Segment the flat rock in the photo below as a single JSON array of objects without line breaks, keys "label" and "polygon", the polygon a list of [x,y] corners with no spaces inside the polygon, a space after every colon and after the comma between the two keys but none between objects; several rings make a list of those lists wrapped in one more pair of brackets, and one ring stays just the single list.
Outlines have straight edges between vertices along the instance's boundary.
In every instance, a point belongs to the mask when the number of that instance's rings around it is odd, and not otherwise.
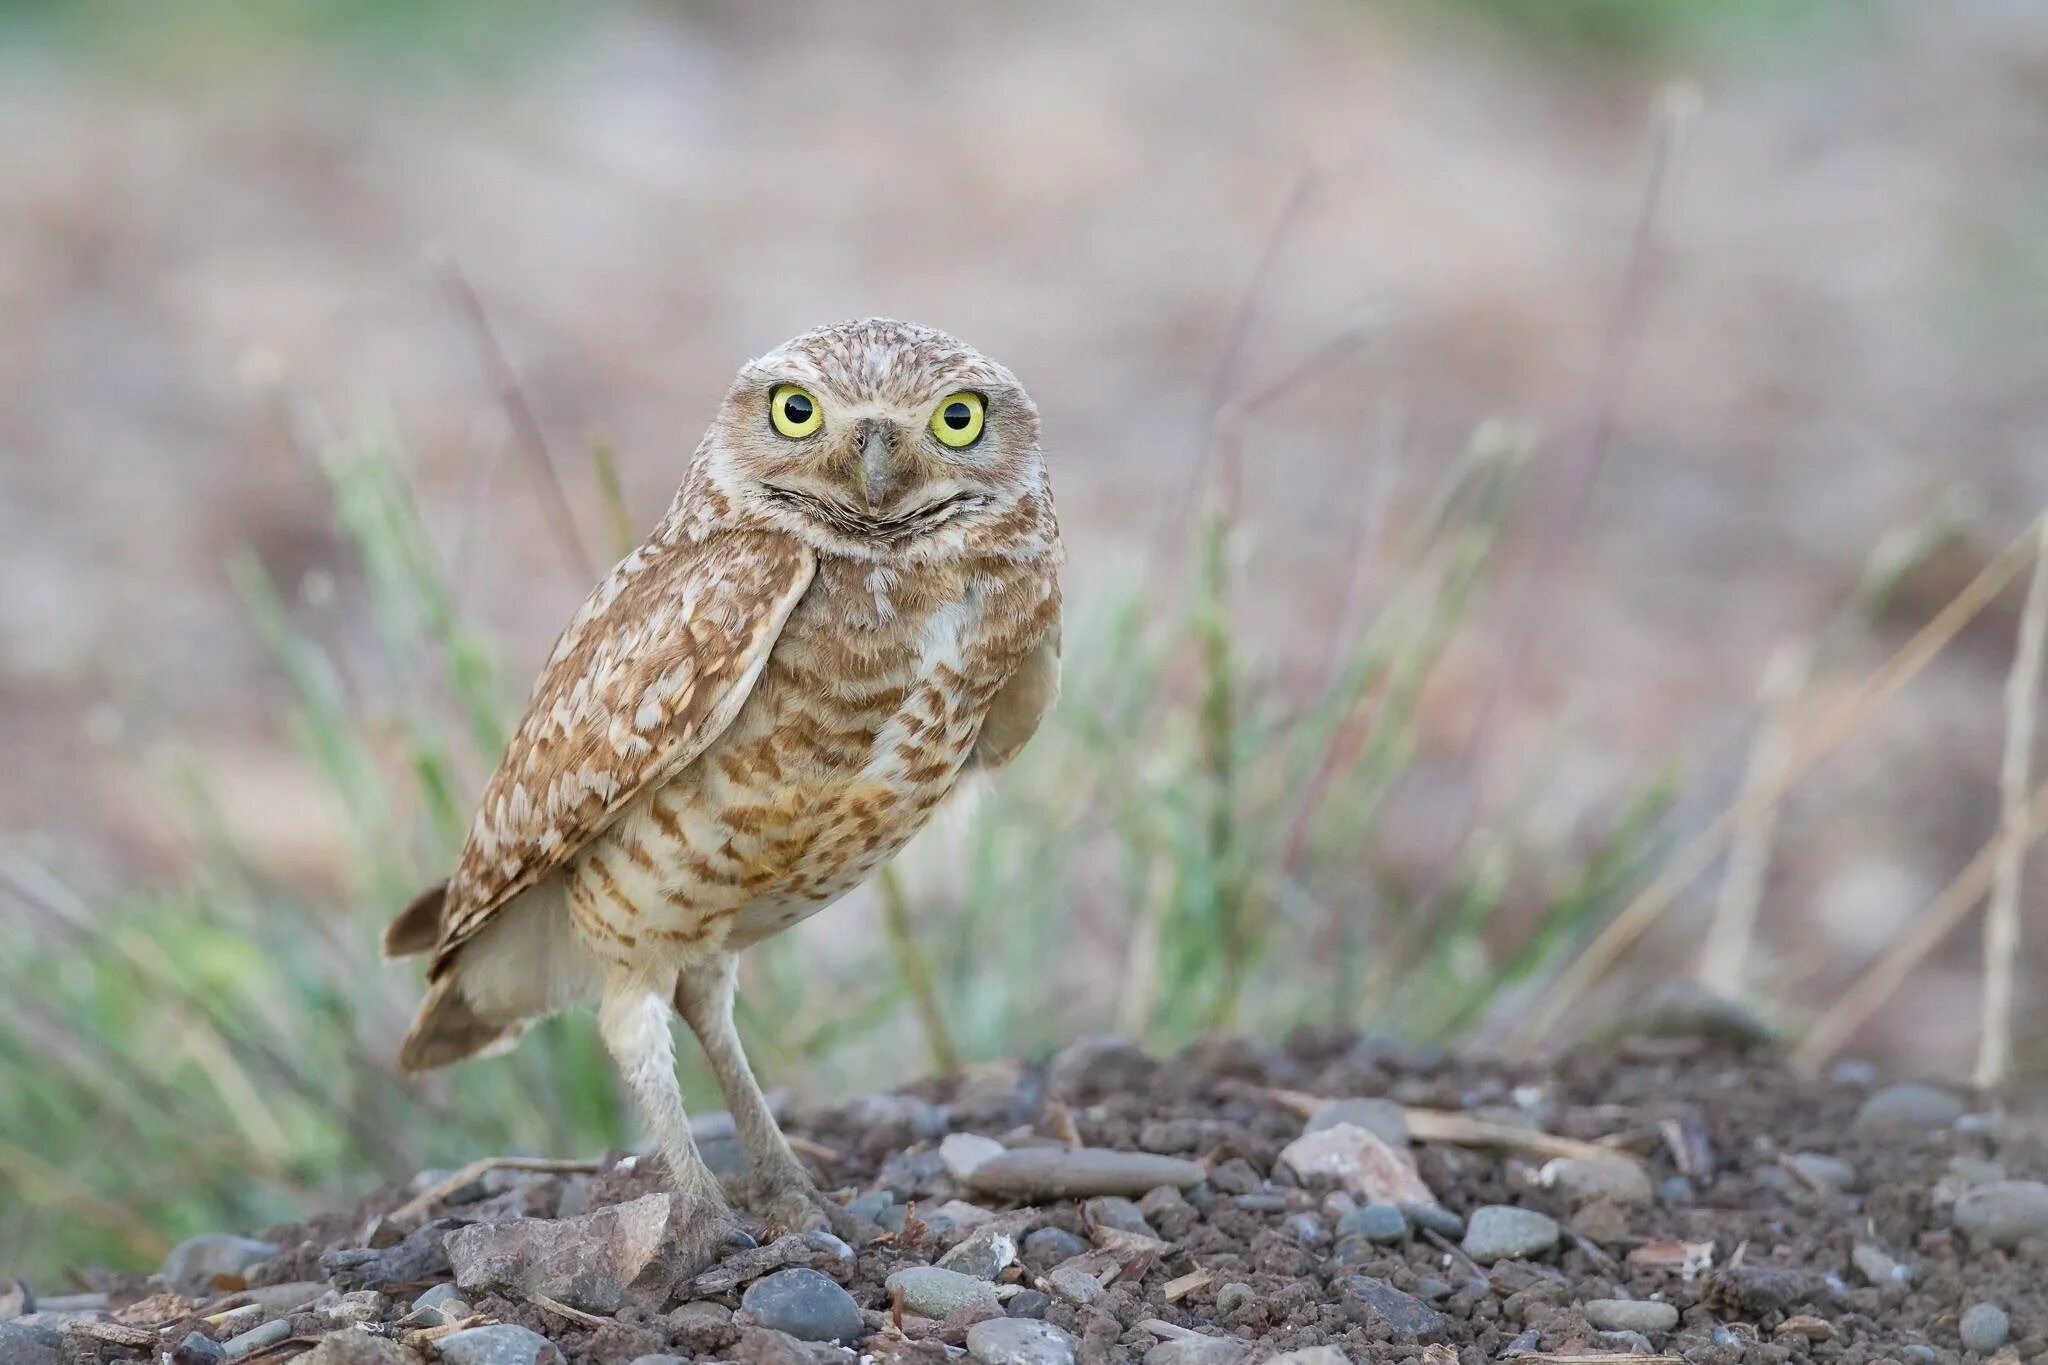
[{"label": "flat rock", "polygon": [[1082,1213],[1084,1223],[1092,1229],[1104,1227],[1157,1240],[1160,1236],[1135,1202],[1123,1196],[1106,1195],[1093,1197],[1083,1202]]},{"label": "flat rock", "polygon": [[467,1293],[510,1289],[525,1294],[541,1294],[590,1313],[612,1314],[636,1299],[653,1306],[666,1298],[677,1283],[696,1275],[717,1260],[717,1241],[725,1231],[702,1202],[681,1194],[654,1194],[570,1220],[523,1219],[463,1228],[447,1236],[446,1246],[457,1284]]},{"label": "flat rock", "polygon": [[508,1322],[461,1330],[439,1339],[435,1346],[444,1365],[562,1365],[562,1353],[546,1338],[524,1327]]},{"label": "flat rock", "polygon": [[1368,1129],[1352,1123],[1343,1123],[1303,1134],[1281,1150],[1278,1160],[1305,1182],[1319,1180],[1330,1181],[1363,1203],[1436,1203],[1436,1196],[1422,1179],[1411,1156]]},{"label": "flat rock", "polygon": [[1676,1328],[1680,1314],[1674,1305],[1648,1300],[1595,1299],[1586,1301],[1582,1306],[1582,1312],[1589,1324],[1602,1331],[1629,1331],[1641,1333],[1665,1332]]},{"label": "flat rock", "polygon": [[310,1351],[296,1358],[300,1365],[419,1365],[420,1357],[389,1338],[358,1328],[349,1328],[334,1332],[321,1339]]},{"label": "flat rock", "polygon": [[939,1154],[947,1169],[956,1179],[964,1181],[973,1170],[985,1161],[1006,1151],[1001,1142],[978,1133],[962,1132],[947,1135],[940,1143]]},{"label": "flat rock", "polygon": [[1839,1192],[1852,1192],[1860,1189],[1861,1183],[1856,1167],[1846,1160],[1825,1153],[1801,1152],[1784,1157],[1784,1164],[1809,1183],[1820,1189]]},{"label": "flat rock", "polygon": [[730,1292],[741,1285],[792,1266],[814,1268],[834,1264],[850,1265],[853,1259],[852,1249],[831,1233],[819,1230],[808,1233],[787,1235],[764,1246],[749,1248],[724,1257],[717,1264],[697,1275],[691,1282],[690,1291],[701,1298]]},{"label": "flat rock", "polygon": [[40,1330],[13,1322],[0,1322],[0,1365],[64,1365],[64,1356],[61,1348],[62,1334],[53,1330]]},{"label": "flat rock", "polygon": [[[457,1220],[447,1219],[426,1223],[392,1246],[380,1248],[336,1248],[320,1256],[320,1269],[343,1290],[378,1289],[394,1284],[415,1284],[440,1279],[452,1272],[446,1247],[449,1234],[465,1225]],[[324,1286],[315,1287],[315,1298]]]},{"label": "flat rock", "polygon": [[786,1333],[802,1341],[851,1343],[866,1334],[859,1306],[845,1288],[816,1270],[798,1267],[780,1270],[754,1282],[742,1297],[741,1306],[760,1326]]},{"label": "flat rock", "polygon": [[1405,1240],[1410,1230],[1408,1220],[1398,1206],[1381,1203],[1372,1203],[1350,1209],[1339,1218],[1335,1235],[1340,1239],[1352,1236],[1362,1236],[1369,1242],[1377,1244],[1392,1244]]},{"label": "flat rock", "polygon": [[1000,1311],[1000,1302],[993,1284],[966,1274],[934,1266],[901,1268],[887,1277],[885,1287],[892,1296],[900,1292],[905,1310],[929,1318],[942,1318],[961,1308],[986,1307]]},{"label": "flat rock", "polygon": [[1348,1123],[1368,1130],[1396,1149],[1406,1145],[1410,1137],[1405,1107],[1392,1100],[1373,1098],[1355,1098],[1340,1100],[1326,1106],[1308,1120],[1304,1132],[1312,1133]]},{"label": "flat rock", "polygon": [[937,1262],[938,1267],[992,1282],[1018,1258],[1018,1244],[1013,1234],[999,1226],[991,1224],[980,1227],[967,1238],[947,1251]]},{"label": "flat rock", "polygon": [[275,1244],[250,1238],[220,1234],[203,1234],[182,1241],[168,1253],[159,1273],[174,1288],[189,1295],[213,1291],[217,1277],[239,1277],[258,1263],[276,1255],[279,1249]]},{"label": "flat rock", "polygon": [[1856,1132],[1899,1134],[1933,1132],[1951,1127],[1965,1112],[1966,1107],[1960,1097],[1942,1088],[1918,1082],[1906,1082],[1885,1087],[1866,1097],[1851,1125]]},{"label": "flat rock", "polygon": [[1448,1319],[1422,1300],[1378,1279],[1365,1276],[1353,1276],[1347,1283],[1351,1293],[1369,1307],[1373,1316],[1397,1335],[1424,1336],[1441,1334],[1449,1328]]},{"label": "flat rock", "polygon": [[2009,1249],[2029,1237],[2048,1237],[2048,1183],[2028,1180],[2000,1180],[1977,1185],[1960,1193],[1951,1212],[1954,1225],[1974,1240]]},{"label": "flat rock", "polygon": [[1474,1261],[1485,1266],[1501,1260],[1528,1259],[1542,1255],[1552,1249],[1560,1239],[1561,1229],[1555,1220],[1537,1211],[1506,1205],[1489,1205],[1476,1210],[1468,1221],[1461,1249]]},{"label": "flat rock", "polygon": [[1061,1228],[1047,1227],[1036,1229],[1026,1235],[1021,1245],[1021,1254],[1026,1264],[1040,1271],[1048,1270],[1074,1257],[1088,1253],[1091,1245],[1084,1239]]},{"label": "flat rock", "polygon": [[1265,1365],[1350,1365],[1348,1359],[1340,1349],[1326,1345],[1304,1348],[1270,1357]]},{"label": "flat rock", "polygon": [[224,1357],[229,1360],[234,1360],[281,1343],[293,1335],[292,1325],[288,1319],[276,1319],[234,1336],[222,1344]]},{"label": "flat rock", "polygon": [[1193,1161],[1148,1153],[1098,1148],[1033,1147],[1006,1151],[977,1165],[965,1182],[978,1192],[1019,1201],[1110,1195],[1140,1196],[1161,1185],[1187,1190],[1205,1179],[1205,1169]]},{"label": "flat rock", "polygon": [[1578,1205],[1604,1199],[1624,1207],[1645,1207],[1654,1201],[1654,1192],[1647,1175],[1639,1163],[1620,1157],[1572,1157],[1551,1160],[1541,1170],[1538,1178],[1545,1187],[1555,1190],[1571,1204]]},{"label": "flat rock", "polygon": [[982,1365],[1073,1365],[1078,1356],[1078,1343],[1072,1335],[1058,1326],[1029,1318],[1009,1317],[979,1322],[969,1328],[966,1337],[968,1355]]},{"label": "flat rock", "polygon": [[1147,1351],[1143,1358],[1144,1365],[1232,1365],[1248,1357],[1250,1351],[1245,1344],[1229,1338],[1199,1336],[1165,1341]]}]

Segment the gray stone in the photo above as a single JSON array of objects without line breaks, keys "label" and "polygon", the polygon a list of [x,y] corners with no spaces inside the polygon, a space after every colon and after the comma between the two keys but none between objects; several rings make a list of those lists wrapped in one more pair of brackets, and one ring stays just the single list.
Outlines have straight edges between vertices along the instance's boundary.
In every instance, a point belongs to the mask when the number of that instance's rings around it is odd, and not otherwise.
[{"label": "gray stone", "polygon": [[1813,1185],[1828,1190],[1840,1192],[1851,1192],[1860,1188],[1860,1180],[1856,1168],[1844,1159],[1823,1153],[1801,1152],[1784,1157],[1784,1164]]},{"label": "gray stone", "polygon": [[1624,1207],[1648,1206],[1655,1197],[1647,1174],[1638,1163],[1621,1157],[1572,1157],[1552,1160],[1541,1169],[1541,1180],[1545,1186],[1556,1191],[1575,1206],[1603,1199]]},{"label": "gray stone", "polygon": [[1018,1247],[1014,1235],[998,1226],[991,1224],[979,1228],[967,1238],[947,1251],[937,1262],[938,1267],[992,1282],[1017,1259]]},{"label": "gray stone", "polygon": [[1005,1312],[1009,1317],[1025,1319],[1043,1319],[1052,1303],[1049,1296],[1037,1290],[1023,1289],[1010,1296],[1004,1303]]},{"label": "gray stone", "polygon": [[315,1304],[316,1311],[330,1323],[340,1327],[382,1319],[386,1304],[385,1297],[376,1291],[365,1290],[330,1294]]},{"label": "gray stone", "polygon": [[258,1287],[243,1291],[239,1297],[245,1298],[264,1315],[282,1315],[302,1310],[320,1298],[329,1288],[328,1284],[312,1281],[296,1281],[275,1285]]},{"label": "gray stone", "polygon": [[1040,1199],[1116,1195],[1139,1196],[1162,1184],[1184,1190],[1202,1182],[1207,1172],[1193,1161],[1147,1153],[1095,1148],[1036,1147],[1008,1151],[980,1163],[964,1182],[978,1192],[1024,1202]]},{"label": "gray stone", "polygon": [[1910,1343],[1900,1348],[1900,1354],[1903,1359],[1921,1365],[1936,1365],[1940,1355],[1931,1347],[1922,1343]]},{"label": "gray stone", "polygon": [[1559,1225],[1548,1216],[1536,1211],[1508,1205],[1489,1205],[1476,1210],[1470,1218],[1462,1245],[1464,1253],[1482,1266],[1502,1260],[1534,1258],[1554,1248],[1561,1236]]},{"label": "gray stone", "polygon": [[1867,1088],[1876,1084],[1880,1072],[1875,1064],[1863,1059],[1845,1059],[1834,1064],[1829,1070],[1828,1078],[1832,1085],[1854,1088]]},{"label": "gray stone", "polygon": [[1396,1205],[1415,1229],[1429,1231],[1445,1238],[1455,1240],[1463,1237],[1465,1230],[1464,1220],[1456,1213],[1439,1205],[1407,1202]]},{"label": "gray stone", "polygon": [[446,1250],[458,1284],[466,1293],[513,1290],[521,1294],[541,1294],[587,1312],[610,1315],[636,1299],[649,1307],[667,1298],[674,1286],[716,1262],[731,1231],[705,1202],[678,1194],[652,1194],[572,1220],[523,1219],[462,1228],[446,1237]]},{"label": "gray stone", "polygon": [[1855,1117],[1852,1126],[1855,1131],[1863,1133],[1920,1133],[1938,1131],[1952,1126],[1965,1112],[1964,1102],[1953,1093],[1935,1086],[1916,1082],[1907,1082],[1884,1087],[1866,1098]]},{"label": "gray stone", "polygon": [[1046,1080],[1047,1091],[1055,1098],[1070,1103],[1088,1103],[1111,1094],[1139,1092],[1148,1086],[1157,1064],[1134,1044],[1123,1039],[1103,1035],[1081,1038],[1057,1054],[1048,1065]]},{"label": "gray stone", "polygon": [[499,1323],[458,1331],[440,1339],[435,1346],[444,1365],[561,1365],[562,1356],[558,1348],[540,1334],[512,1323]]},{"label": "gray stone", "polygon": [[886,1213],[896,1202],[894,1195],[886,1190],[868,1192],[853,1199],[846,1206],[847,1214],[858,1221],[880,1225]]},{"label": "gray stone", "polygon": [[463,1225],[454,1219],[427,1222],[393,1246],[378,1248],[335,1248],[320,1257],[320,1268],[341,1289],[380,1289],[388,1285],[417,1283],[437,1280],[451,1273],[446,1244],[450,1233]]},{"label": "gray stone", "polygon": [[2026,1180],[2007,1180],[1984,1183],[1964,1191],[1956,1200],[1952,1215],[1954,1225],[1975,1240],[2009,1249],[2028,1237],[2048,1237],[2048,1184]]},{"label": "gray stone", "polygon": [[741,1285],[792,1266],[814,1269],[834,1265],[850,1267],[854,1259],[852,1249],[830,1232],[815,1230],[807,1233],[786,1235],[765,1246],[749,1248],[724,1257],[717,1264],[697,1275],[691,1282],[690,1291],[699,1298],[729,1293]]},{"label": "gray stone", "polygon": [[1001,1308],[994,1286],[990,1282],[951,1270],[931,1266],[901,1268],[887,1277],[885,1287],[892,1296],[900,1292],[906,1310],[926,1317],[941,1318],[958,1309],[968,1307]]},{"label": "gray stone", "polygon": [[1349,1365],[1348,1359],[1342,1351],[1334,1347],[1325,1345],[1304,1348],[1270,1357],[1265,1365]]},{"label": "gray stone", "polygon": [[1851,1263],[1874,1287],[1908,1283],[1911,1278],[1911,1270],[1877,1246],[1869,1243],[1857,1243],[1851,1250]]},{"label": "gray stone", "polygon": [[279,1249],[275,1244],[243,1237],[220,1234],[204,1234],[182,1241],[169,1252],[160,1270],[162,1277],[176,1289],[189,1295],[206,1293],[213,1290],[216,1277],[240,1276],[258,1263],[276,1255]]},{"label": "gray stone", "polygon": [[1045,1276],[1044,1282],[1047,1287],[1062,1298],[1078,1305],[1090,1305],[1103,1297],[1104,1292],[1098,1280],[1079,1266],[1067,1265],[1056,1268]]},{"label": "gray stone", "polygon": [[231,1361],[282,1342],[293,1336],[293,1329],[288,1319],[277,1319],[232,1337],[222,1344],[225,1358]]},{"label": "gray stone", "polygon": [[1098,1196],[1085,1201],[1082,1210],[1084,1222],[1091,1227],[1106,1227],[1151,1238],[1158,1239],[1159,1235],[1137,1204],[1128,1198],[1120,1196]]},{"label": "gray stone", "polygon": [[36,1301],[32,1292],[26,1284],[18,1279],[0,1276],[0,1321],[15,1318],[36,1311]]},{"label": "gray stone", "polygon": [[967,1330],[966,1345],[969,1356],[982,1365],[1072,1365],[1078,1354],[1078,1344],[1071,1334],[1053,1324],[1028,1318],[1008,1317],[985,1320],[973,1325]]},{"label": "gray stone", "polygon": [[1959,1320],[1958,1329],[1965,1348],[1984,1356],[1996,1351],[2005,1344],[2010,1334],[2010,1321],[2007,1312],[1998,1305],[1987,1302],[1979,1302],[1966,1309]]},{"label": "gray stone", "polygon": [[942,1160],[955,1179],[965,1180],[969,1173],[985,1161],[1007,1150],[1001,1142],[979,1133],[951,1133],[942,1140],[938,1149]]},{"label": "gray stone", "polygon": [[754,1282],[743,1295],[741,1305],[760,1326],[785,1333],[803,1341],[829,1341],[849,1344],[866,1334],[858,1304],[844,1287],[814,1269],[798,1267],[780,1270]]},{"label": "gray stone", "polygon": [[1369,1204],[1349,1210],[1338,1221],[1336,1235],[1340,1238],[1359,1236],[1372,1243],[1389,1244],[1401,1242],[1409,1235],[1408,1220],[1397,1205]]},{"label": "gray stone", "polygon": [[1350,1292],[1369,1307],[1373,1315],[1397,1333],[1414,1336],[1438,1335],[1448,1330],[1448,1318],[1420,1299],[1381,1280],[1365,1276],[1353,1276],[1347,1282]]},{"label": "gray stone", "polygon": [[628,1365],[692,1365],[687,1357],[669,1354],[658,1353],[635,1357]]},{"label": "gray stone", "polygon": [[1350,1123],[1374,1133],[1391,1146],[1399,1147],[1409,1143],[1409,1131],[1405,1107],[1388,1099],[1356,1098],[1340,1100],[1325,1107],[1307,1121],[1304,1132],[1314,1132],[1345,1123]]},{"label": "gray stone", "polygon": [[1667,1303],[1644,1300],[1596,1299],[1585,1301],[1581,1311],[1590,1325],[1604,1331],[1650,1333],[1668,1332],[1677,1326],[1680,1314],[1675,1306]]},{"label": "gray stone", "polygon": [[1197,1336],[1165,1341],[1148,1350],[1142,1359],[1145,1365],[1232,1365],[1248,1357],[1249,1349],[1242,1343],[1228,1338]]},{"label": "gray stone", "polygon": [[295,1365],[417,1365],[417,1357],[389,1338],[352,1326],[324,1336],[309,1352],[296,1358]]},{"label": "gray stone", "polygon": [[53,1328],[38,1327],[11,1321],[0,1323],[0,1365],[64,1365],[62,1332]]},{"label": "gray stone", "polygon": [[1654,1348],[1649,1339],[1640,1332],[1625,1330],[1595,1331],[1594,1339],[1624,1356],[1647,1356],[1654,1353]]},{"label": "gray stone", "polygon": [[1227,1282],[1218,1291],[1216,1297],[1217,1312],[1222,1315],[1231,1316],[1255,1300],[1257,1295],[1253,1287],[1242,1282]]},{"label": "gray stone", "polygon": [[1084,1239],[1061,1228],[1047,1227],[1035,1230],[1025,1236],[1021,1246],[1021,1254],[1026,1264],[1034,1269],[1043,1271],[1090,1250],[1090,1244]]},{"label": "gray stone", "polygon": [[201,1332],[191,1331],[186,1334],[168,1354],[175,1365],[210,1365],[225,1359],[225,1351],[221,1344]]}]

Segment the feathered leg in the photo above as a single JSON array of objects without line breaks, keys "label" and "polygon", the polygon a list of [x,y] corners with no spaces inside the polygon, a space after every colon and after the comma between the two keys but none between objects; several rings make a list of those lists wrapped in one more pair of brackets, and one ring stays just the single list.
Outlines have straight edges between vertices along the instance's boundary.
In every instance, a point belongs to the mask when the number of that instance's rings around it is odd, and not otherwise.
[{"label": "feathered leg", "polygon": [[794,1154],[774,1118],[746,1057],[732,1017],[737,956],[728,952],[685,967],[676,986],[675,1006],[697,1036],[726,1101],[750,1166],[746,1203],[779,1233],[802,1232],[828,1228],[838,1207],[823,1198]]}]

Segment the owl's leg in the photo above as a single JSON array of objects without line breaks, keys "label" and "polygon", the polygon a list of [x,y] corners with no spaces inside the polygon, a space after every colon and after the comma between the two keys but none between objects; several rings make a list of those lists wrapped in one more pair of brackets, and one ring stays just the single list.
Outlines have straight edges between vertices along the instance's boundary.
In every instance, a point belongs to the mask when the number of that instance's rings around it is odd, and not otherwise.
[{"label": "owl's leg", "polygon": [[696,1035],[726,1100],[750,1167],[746,1203],[779,1233],[804,1232],[830,1228],[840,1208],[822,1197],[794,1154],[768,1106],[745,1055],[732,1018],[737,956],[725,952],[684,968],[677,986],[674,1004]]},{"label": "owl's leg", "polygon": [[738,1227],[717,1176],[705,1165],[692,1137],[675,1068],[673,1036],[666,1002],[643,982],[620,979],[609,983],[600,1001],[599,1019],[601,1035],[665,1158],[675,1191],[698,1202],[706,1245],[714,1251],[751,1244],[751,1239]]}]

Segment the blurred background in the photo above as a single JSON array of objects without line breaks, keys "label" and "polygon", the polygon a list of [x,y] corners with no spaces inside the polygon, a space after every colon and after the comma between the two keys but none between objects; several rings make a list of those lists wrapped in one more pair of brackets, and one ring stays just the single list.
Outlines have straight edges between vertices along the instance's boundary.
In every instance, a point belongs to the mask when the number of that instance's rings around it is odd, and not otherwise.
[{"label": "blurred background", "polygon": [[[1704,977],[1795,1034],[1821,1016],[1995,833],[2021,588],[1999,593],[1899,696],[1757,818],[1589,992],[1558,982],[1601,925],[1988,564],[2048,502],[2048,11],[2030,0],[1951,4],[1458,0],[975,6],[638,3],[6,0],[0,14],[0,1261],[15,1270],[147,1261],[185,1231],[258,1227],[430,1165],[512,1150],[573,1154],[634,1139],[585,1020],[552,1023],[511,1056],[413,1082],[391,1065],[417,983],[374,956],[382,919],[447,865],[528,679],[597,572],[655,520],[736,365],[815,323],[878,312],[947,328],[1010,364],[1037,398],[1071,555],[1067,695],[1015,772],[951,809],[886,881],[751,955],[743,1026],[767,1084],[815,1101],[1114,1029],[1165,1047],[1210,1031],[1336,1027],[1515,1046],[1537,1010],[1595,1026],[1669,978]],[[1963,1074],[1977,1046],[1981,953],[1976,919],[1917,966],[1845,1043],[1899,1070]],[[2040,877],[2017,970],[2021,1069],[2044,1065]]]}]

